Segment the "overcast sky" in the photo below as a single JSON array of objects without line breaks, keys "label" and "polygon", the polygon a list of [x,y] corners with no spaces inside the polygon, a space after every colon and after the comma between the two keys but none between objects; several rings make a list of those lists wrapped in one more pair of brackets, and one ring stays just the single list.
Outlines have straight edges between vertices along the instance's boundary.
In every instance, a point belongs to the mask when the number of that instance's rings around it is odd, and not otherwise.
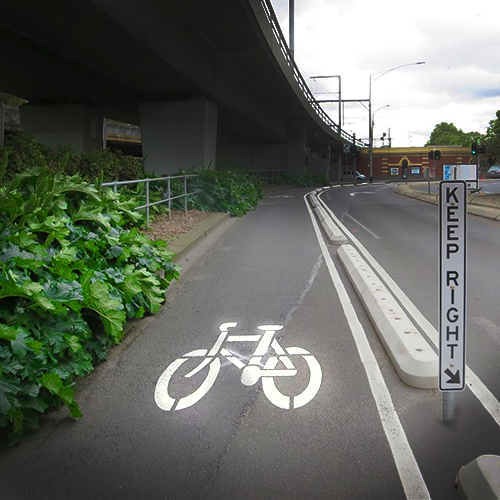
[{"label": "overcast sky", "polygon": [[[295,60],[317,99],[338,98],[337,94],[316,94],[316,92],[338,92],[338,79],[322,79],[315,83],[308,76],[341,74],[342,78],[342,99],[367,99],[369,92],[369,76],[405,64],[425,60],[425,65],[411,66],[388,73],[372,84],[372,104],[375,115],[374,139],[380,138],[383,132],[390,131],[393,146],[423,146],[437,122],[451,122],[466,132],[473,131],[485,132],[489,122],[500,108],[500,0],[383,0],[295,0]],[[368,111],[360,104],[346,104],[344,129],[360,138],[368,138]],[[288,0],[272,0],[284,34],[288,41]],[[323,105],[337,123],[339,113],[333,105]],[[388,108],[377,109],[388,104]]]}]

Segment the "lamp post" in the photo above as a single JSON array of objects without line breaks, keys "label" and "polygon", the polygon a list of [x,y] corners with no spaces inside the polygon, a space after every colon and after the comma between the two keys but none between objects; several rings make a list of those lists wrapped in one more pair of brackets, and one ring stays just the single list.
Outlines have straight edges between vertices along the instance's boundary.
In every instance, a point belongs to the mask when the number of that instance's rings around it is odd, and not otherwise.
[{"label": "lamp post", "polygon": [[[414,65],[418,65],[425,64],[424,60],[419,62],[404,64],[379,73],[371,74],[369,78],[369,161],[370,173],[369,182],[373,184],[373,117],[371,109],[372,104],[371,91],[372,84],[376,82],[380,78],[386,74],[401,68]],[[378,76],[373,81],[372,80],[372,76]]]}]

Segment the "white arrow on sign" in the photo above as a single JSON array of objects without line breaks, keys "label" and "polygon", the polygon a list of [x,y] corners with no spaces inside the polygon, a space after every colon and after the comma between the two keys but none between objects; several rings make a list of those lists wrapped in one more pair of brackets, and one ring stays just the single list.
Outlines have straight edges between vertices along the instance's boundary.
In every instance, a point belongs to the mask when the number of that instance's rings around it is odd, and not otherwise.
[{"label": "white arrow on sign", "polygon": [[375,192],[353,192],[349,193],[349,194],[354,197],[355,196],[361,194],[372,194]]}]

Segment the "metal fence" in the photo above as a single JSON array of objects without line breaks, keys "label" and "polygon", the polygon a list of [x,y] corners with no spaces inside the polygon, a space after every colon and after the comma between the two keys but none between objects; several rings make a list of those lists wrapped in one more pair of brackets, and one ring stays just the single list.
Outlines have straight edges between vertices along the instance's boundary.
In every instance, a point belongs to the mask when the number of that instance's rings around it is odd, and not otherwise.
[{"label": "metal fence", "polygon": [[277,179],[283,174],[286,173],[286,170],[249,170],[248,173],[255,176],[259,179],[263,181],[269,181]]},{"label": "metal fence", "polygon": [[[309,103],[325,123],[331,128],[339,133],[347,141],[353,143],[354,137],[341,129],[340,124],[336,124],[326,112],[322,108],[313,95],[301,74],[294,60],[281,29],[270,0],[262,0],[261,3],[267,18],[271,25],[273,34],[288,65],[292,71],[295,80],[306,97]],[[364,143],[356,139],[357,146],[363,147]]]},{"label": "metal fence", "polygon": [[[187,179],[193,177],[198,177],[198,175],[191,175],[170,176],[159,178],[134,180],[130,181],[118,181],[103,183],[102,186],[109,187],[113,187],[115,193],[117,192],[118,186],[139,184],[144,182],[146,185],[146,204],[135,208],[137,209],[135,210],[146,209],[146,227],[149,228],[150,207],[156,205],[168,202],[168,219],[171,220],[171,209],[172,201],[184,197],[184,209],[187,213],[187,204],[188,200],[187,197],[198,193],[196,192],[188,193]],[[150,183],[157,182],[160,181],[167,181],[167,198],[150,203]],[[172,193],[171,188],[171,179],[184,179],[184,193],[176,196],[171,196]]]}]

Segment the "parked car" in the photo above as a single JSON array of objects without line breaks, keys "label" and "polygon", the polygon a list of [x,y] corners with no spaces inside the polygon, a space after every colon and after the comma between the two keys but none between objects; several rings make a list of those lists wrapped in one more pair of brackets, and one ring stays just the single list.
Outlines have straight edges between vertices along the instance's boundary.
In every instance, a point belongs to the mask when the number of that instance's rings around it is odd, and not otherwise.
[{"label": "parked car", "polygon": [[486,174],[486,177],[489,178],[500,178],[500,165],[496,165],[491,167],[490,168]]},{"label": "parked car", "polygon": [[343,171],[341,176],[340,179],[341,182],[346,181],[354,181],[355,183],[362,182],[366,181],[366,176],[356,171]]}]

